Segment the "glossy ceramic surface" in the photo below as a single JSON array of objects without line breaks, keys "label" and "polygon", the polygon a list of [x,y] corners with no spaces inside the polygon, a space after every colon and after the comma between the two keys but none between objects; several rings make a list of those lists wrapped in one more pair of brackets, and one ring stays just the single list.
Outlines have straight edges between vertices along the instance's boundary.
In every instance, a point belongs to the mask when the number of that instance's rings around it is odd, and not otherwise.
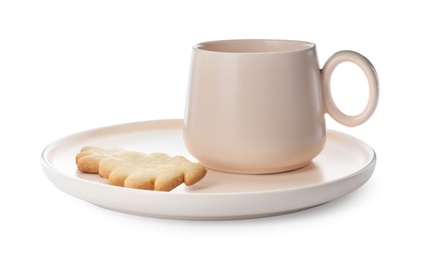
[{"label": "glossy ceramic surface", "polygon": [[[326,140],[326,129],[324,116],[327,111],[333,118],[346,125],[355,126],[365,122],[375,110],[378,98],[378,84],[375,70],[368,60],[358,53],[347,51],[336,53],[325,65],[322,71],[319,66],[315,44],[301,41],[269,40],[230,40],[201,43],[193,47],[192,61],[186,107],[184,130],[185,145],[191,154],[210,168],[222,171],[249,174],[262,174],[286,171],[302,167],[307,164],[322,151]],[[329,85],[332,74],[338,64],[347,61],[357,63],[365,73],[370,81],[370,99],[365,110],[358,116],[346,116],[337,109],[332,99]]]},{"label": "glossy ceramic surface", "polygon": [[75,156],[82,146],[93,145],[104,147],[120,147],[130,150],[146,152],[165,152],[171,155],[182,155],[191,160],[195,160],[188,152],[183,143],[182,128],[183,124],[182,120],[163,120],[132,123],[95,129],[65,137],[48,145],[42,153],[42,166],[47,177],[57,188],[71,195],[104,208],[126,213],[164,218],[209,220],[222,219],[237,219],[268,216],[293,212],[322,204],[352,192],[366,182],[372,175],[376,162],[376,156],[372,148],[363,142],[344,133],[328,130],[326,145],[322,152],[307,166],[295,171],[266,175],[252,175],[227,173],[210,170],[205,178],[196,184],[189,187],[182,185],[170,192],[162,192],[131,189],[108,185],[104,179],[97,175],[80,173],[76,168]]}]

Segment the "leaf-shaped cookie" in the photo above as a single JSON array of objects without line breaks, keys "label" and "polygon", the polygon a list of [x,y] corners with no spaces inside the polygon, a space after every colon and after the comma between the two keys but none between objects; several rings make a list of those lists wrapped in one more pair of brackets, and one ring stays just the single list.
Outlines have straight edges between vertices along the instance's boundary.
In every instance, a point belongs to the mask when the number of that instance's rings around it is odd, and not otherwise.
[{"label": "leaf-shaped cookie", "polygon": [[78,164],[82,162],[92,164],[98,163],[98,171],[99,175],[109,180],[109,184],[124,187],[140,189],[164,191],[169,191],[183,183],[189,186],[194,184],[203,178],[206,174],[207,170],[202,164],[191,162],[182,156],[176,156],[172,157],[164,153],[155,153],[147,154],[127,151],[120,149],[104,149],[96,147],[91,147],[87,148],[83,148],[77,156],[78,169],[85,169]]},{"label": "leaf-shaped cookie", "polygon": [[124,154],[128,152],[122,149],[116,148],[103,148],[92,146],[84,146],[76,156],[76,163],[78,168],[81,172],[90,173],[98,173],[99,169],[99,164],[100,160],[107,158],[118,158]]}]

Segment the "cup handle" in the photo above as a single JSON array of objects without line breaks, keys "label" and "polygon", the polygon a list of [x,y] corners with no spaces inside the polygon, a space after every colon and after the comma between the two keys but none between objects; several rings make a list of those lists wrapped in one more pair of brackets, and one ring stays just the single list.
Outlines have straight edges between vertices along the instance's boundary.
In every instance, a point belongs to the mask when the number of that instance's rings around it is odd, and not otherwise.
[{"label": "cup handle", "polygon": [[[368,59],[357,52],[351,51],[339,51],[330,57],[325,64],[322,70],[322,81],[326,112],[336,121],[346,126],[352,127],[360,125],[369,119],[375,111],[378,102],[379,92],[379,84],[377,74],[374,67]],[[368,102],[364,110],[359,114],[351,116],[347,115],[340,111],[338,107],[336,106],[331,93],[331,80],[332,74],[337,66],[344,62],[351,62],[359,66],[364,73],[368,81],[369,87],[369,95]]]}]

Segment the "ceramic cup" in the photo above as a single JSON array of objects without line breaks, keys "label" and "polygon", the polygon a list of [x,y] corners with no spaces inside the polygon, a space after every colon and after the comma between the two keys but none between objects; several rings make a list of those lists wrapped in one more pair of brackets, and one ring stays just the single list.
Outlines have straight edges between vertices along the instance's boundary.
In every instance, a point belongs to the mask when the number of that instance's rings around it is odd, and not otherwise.
[{"label": "ceramic cup", "polygon": [[[190,76],[188,89],[183,133],[186,147],[191,154],[208,168],[225,172],[251,174],[263,174],[289,171],[305,166],[322,151],[326,140],[326,130],[324,114],[327,113],[338,122],[347,126],[356,126],[365,122],[373,113],[377,105],[379,89],[376,71],[368,59],[354,51],[341,51],[332,55],[321,70],[317,59],[316,44],[307,42],[286,40],[226,40],[201,43],[193,47]],[[352,62],[359,66],[367,77],[369,88],[369,99],[365,108],[359,115],[349,116],[339,110],[333,100],[330,88],[330,80],[335,67],[343,62]]]}]

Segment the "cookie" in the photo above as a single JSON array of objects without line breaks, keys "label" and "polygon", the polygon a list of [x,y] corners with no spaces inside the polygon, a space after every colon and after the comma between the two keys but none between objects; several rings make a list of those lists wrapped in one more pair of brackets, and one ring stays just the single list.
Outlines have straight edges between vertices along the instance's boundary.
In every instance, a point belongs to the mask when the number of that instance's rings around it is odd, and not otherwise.
[{"label": "cookie", "polygon": [[207,170],[202,164],[191,162],[182,156],[170,156],[164,153],[154,153],[148,154],[123,150],[118,148],[110,148],[106,149],[92,146],[81,148],[81,152],[76,155],[76,162],[80,171],[90,173],[97,173],[101,176],[108,179],[109,184],[123,187],[148,190],[165,191],[169,191],[184,183],[188,186],[195,184],[203,178],[206,174]]},{"label": "cookie", "polygon": [[76,156],[76,162],[79,171],[87,173],[99,173],[99,164],[100,160],[107,158],[117,158],[126,152],[125,150],[117,148],[102,148],[91,146],[87,146],[82,148]]}]

